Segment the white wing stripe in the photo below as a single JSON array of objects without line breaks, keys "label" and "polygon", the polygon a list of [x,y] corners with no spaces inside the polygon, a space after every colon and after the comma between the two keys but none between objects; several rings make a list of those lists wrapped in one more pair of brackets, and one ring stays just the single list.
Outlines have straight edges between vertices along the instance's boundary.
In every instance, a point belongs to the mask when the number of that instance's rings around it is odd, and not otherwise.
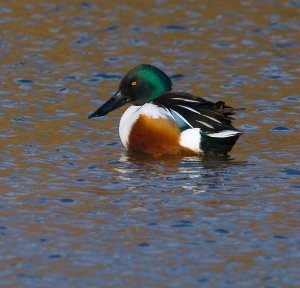
[{"label": "white wing stripe", "polygon": [[202,115],[201,113],[196,110],[192,108],[181,105],[176,105],[176,106],[184,108],[193,112],[197,114]]},{"label": "white wing stripe", "polygon": [[214,118],[201,113],[198,111],[192,108],[181,105],[175,105],[183,108],[184,108],[200,115],[202,115],[202,116],[212,120],[213,121],[219,123],[220,123],[222,122]]},{"label": "white wing stripe", "polygon": [[173,100],[178,100],[188,102],[195,103],[199,103],[199,101],[194,100],[190,99],[180,98],[169,98]]},{"label": "white wing stripe", "polygon": [[216,123],[220,123],[222,122],[212,117],[208,116],[204,114],[200,114],[203,116],[207,118],[212,120],[213,121],[218,122]]},{"label": "white wing stripe", "polygon": [[198,122],[208,127],[209,128],[214,129],[214,127],[210,125],[209,124],[202,121],[196,120]]},{"label": "white wing stripe", "polygon": [[183,120],[186,124],[192,128],[194,127],[182,116],[177,112],[174,110],[170,109],[171,113],[174,113],[172,112],[176,113],[179,118]]}]

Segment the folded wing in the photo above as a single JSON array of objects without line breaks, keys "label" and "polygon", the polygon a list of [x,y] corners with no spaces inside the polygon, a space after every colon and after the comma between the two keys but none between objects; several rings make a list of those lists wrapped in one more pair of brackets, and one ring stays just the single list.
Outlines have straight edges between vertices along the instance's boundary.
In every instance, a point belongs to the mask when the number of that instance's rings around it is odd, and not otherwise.
[{"label": "folded wing", "polygon": [[194,96],[190,94],[181,92],[175,92],[173,93],[167,93],[156,99],[154,103],[168,110],[182,131],[191,128],[200,128],[204,132],[208,134],[215,134],[224,131],[240,131],[232,126],[231,122],[234,118],[231,117],[239,110],[243,108],[235,108],[225,105],[225,103],[221,101],[215,102],[208,101],[202,98]]}]

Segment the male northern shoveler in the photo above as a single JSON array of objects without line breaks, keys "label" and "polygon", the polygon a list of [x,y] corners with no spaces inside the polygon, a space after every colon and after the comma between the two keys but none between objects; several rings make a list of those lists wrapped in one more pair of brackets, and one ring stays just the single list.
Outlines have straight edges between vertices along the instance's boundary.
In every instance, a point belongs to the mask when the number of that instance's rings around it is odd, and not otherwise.
[{"label": "male northern shoveler", "polygon": [[127,73],[120,83],[118,92],[97,110],[89,116],[89,118],[103,116],[112,111],[128,103],[133,104],[125,112],[120,121],[119,130],[121,141],[126,148],[131,151],[140,152],[157,155],[166,154],[226,154],[230,151],[237,140],[242,133],[232,126],[231,122],[233,113],[238,110],[226,105],[221,101],[214,103],[192,95],[187,93],[179,92],[171,92],[172,86],[171,79],[161,70],[151,65],[143,64],[135,67]]}]

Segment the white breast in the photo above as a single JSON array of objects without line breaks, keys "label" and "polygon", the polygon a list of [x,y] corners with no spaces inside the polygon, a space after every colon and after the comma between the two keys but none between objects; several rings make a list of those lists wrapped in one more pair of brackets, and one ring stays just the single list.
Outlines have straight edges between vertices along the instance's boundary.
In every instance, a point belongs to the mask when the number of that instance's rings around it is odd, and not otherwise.
[{"label": "white breast", "polygon": [[163,108],[162,108],[151,103],[147,103],[141,106],[130,106],[125,112],[122,116],[120,120],[119,131],[120,137],[123,144],[127,149],[128,146],[128,138],[133,125],[139,117],[142,114],[154,119],[161,118],[170,118],[170,115],[168,111]]}]

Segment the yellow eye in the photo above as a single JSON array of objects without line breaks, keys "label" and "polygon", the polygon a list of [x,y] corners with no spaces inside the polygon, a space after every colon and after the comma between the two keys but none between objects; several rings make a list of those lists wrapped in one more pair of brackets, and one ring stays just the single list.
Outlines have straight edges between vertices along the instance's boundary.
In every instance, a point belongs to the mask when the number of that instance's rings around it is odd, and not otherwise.
[{"label": "yellow eye", "polygon": [[130,84],[133,86],[137,85],[137,83],[138,82],[134,81]]}]

